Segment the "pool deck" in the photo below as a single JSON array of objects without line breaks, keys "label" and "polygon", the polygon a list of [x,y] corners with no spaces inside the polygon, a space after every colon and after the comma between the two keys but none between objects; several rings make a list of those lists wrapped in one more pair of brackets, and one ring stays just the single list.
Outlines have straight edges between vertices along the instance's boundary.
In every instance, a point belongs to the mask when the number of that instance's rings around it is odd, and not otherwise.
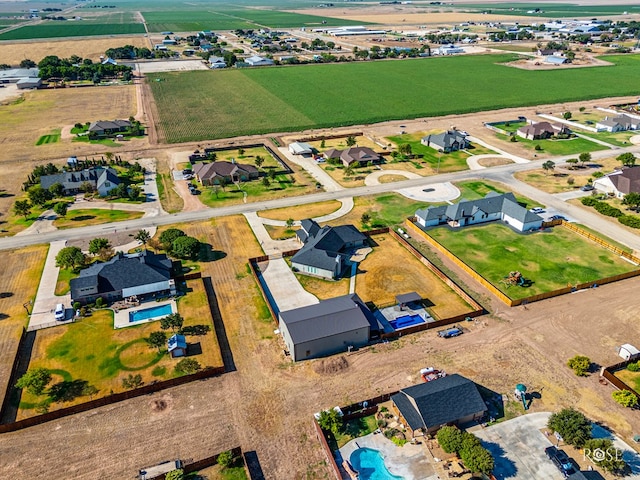
[{"label": "pool deck", "polygon": [[353,452],[359,448],[370,448],[379,451],[383,458],[387,469],[391,474],[402,477],[405,480],[435,480],[439,478],[436,474],[432,465],[426,452],[427,449],[424,443],[413,445],[408,443],[401,447],[396,446],[393,442],[389,440],[381,433],[377,434],[372,433],[349,442],[336,452],[337,462],[340,465],[344,459],[348,460]]},{"label": "pool deck", "polygon": [[[395,320],[400,317],[416,315],[420,316],[427,323],[435,321],[424,307],[413,304],[407,305],[401,311],[397,305],[384,308],[374,313],[379,321],[383,324],[385,332],[391,332],[395,330],[390,322]],[[407,327],[402,327],[397,330],[401,330]],[[413,326],[413,324],[407,326]]]},{"label": "pool deck", "polygon": [[147,309],[157,307],[159,307],[170,304],[172,307],[174,313],[178,312],[176,300],[172,299],[170,300],[155,302],[156,301],[143,303],[135,307],[124,309],[120,309],[116,312],[114,309],[114,329],[123,328],[150,322],[158,320],[167,315],[163,315],[145,320],[134,322],[129,322],[129,313],[134,311]]}]

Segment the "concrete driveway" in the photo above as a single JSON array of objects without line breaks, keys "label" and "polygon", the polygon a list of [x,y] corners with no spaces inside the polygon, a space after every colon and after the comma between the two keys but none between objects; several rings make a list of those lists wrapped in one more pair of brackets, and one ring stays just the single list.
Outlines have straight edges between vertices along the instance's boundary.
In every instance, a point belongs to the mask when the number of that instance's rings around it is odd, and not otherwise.
[{"label": "concrete driveway", "polygon": [[278,258],[274,259],[270,259],[266,268],[263,267],[262,276],[277,306],[277,311],[285,311],[301,307],[319,303],[319,300],[313,295],[305,290],[298,281],[291,269],[283,258]]},{"label": "concrete driveway", "polygon": [[334,192],[344,190],[344,188],[319,166],[312,157],[298,156],[290,153],[287,147],[279,147],[278,149],[281,155],[289,161],[300,166],[308,172],[315,180],[321,184],[327,192]]},{"label": "concrete driveway", "polygon": [[551,461],[547,459],[544,449],[552,444],[540,430],[545,427],[551,413],[544,412],[529,414],[473,432],[477,436],[481,439],[483,446],[493,454],[495,461],[494,476],[499,480],[507,479],[530,480],[562,480],[564,477]]}]

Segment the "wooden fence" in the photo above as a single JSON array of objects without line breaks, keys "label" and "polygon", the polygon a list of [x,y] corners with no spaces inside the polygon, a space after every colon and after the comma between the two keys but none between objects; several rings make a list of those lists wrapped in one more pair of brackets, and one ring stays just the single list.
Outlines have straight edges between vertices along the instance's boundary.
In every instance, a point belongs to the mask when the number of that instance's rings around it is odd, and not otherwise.
[{"label": "wooden fence", "polygon": [[[194,473],[205,468],[213,466],[217,464],[218,457],[223,452],[203,459],[187,462],[183,462],[183,467],[182,469],[185,474],[189,474]],[[243,453],[240,447],[236,447],[230,450],[234,458],[243,456]],[[146,480],[164,480],[167,474],[162,474],[154,477],[147,477]]]},{"label": "wooden fence", "polygon": [[[424,240],[438,250],[486,288],[499,299],[511,307],[535,302],[585,289],[634,277],[640,275],[640,269],[635,270],[617,275],[579,284],[565,287],[555,290],[517,299],[510,298],[482,276],[416,225],[409,219],[404,223],[412,233]],[[561,225],[594,241],[605,248],[634,262],[640,263],[640,259],[606,242],[598,237],[563,220],[548,223]]]},{"label": "wooden fence", "polygon": [[623,369],[627,367],[630,363],[639,361],[636,357],[635,359],[626,361],[603,368],[601,372],[601,376],[603,377],[613,385],[620,390],[626,390],[632,392],[640,401],[640,393],[635,390],[619,378],[615,376],[615,372]]},{"label": "wooden fence", "polygon": [[636,264],[640,264],[640,258],[639,258],[616,246],[609,243],[597,236],[571,223],[565,221],[561,221],[561,225],[566,228],[582,236],[587,238],[592,241],[617,254],[627,259]]},{"label": "wooden fence", "polygon": [[264,288],[263,282],[264,280],[260,278],[262,276],[258,273],[260,269],[256,263],[266,261],[270,258],[267,256],[262,256],[249,259],[249,264],[252,275],[266,304],[274,322],[278,325],[279,323],[279,319],[273,307],[271,302],[270,297],[266,292]]},{"label": "wooden fence", "polygon": [[[129,399],[157,392],[166,389],[186,384],[198,380],[210,378],[225,373],[225,367],[209,367],[193,374],[183,376],[150,384],[131,390],[118,393],[86,402],[25,419],[10,423],[0,424],[0,433],[12,432],[90,410],[96,408],[120,402]],[[11,395],[10,387],[6,393],[6,397]]]},{"label": "wooden fence", "polygon": [[327,459],[328,464],[334,475],[337,480],[342,480],[342,475],[333,455],[323,431],[314,416],[312,420],[316,435],[319,441]]}]

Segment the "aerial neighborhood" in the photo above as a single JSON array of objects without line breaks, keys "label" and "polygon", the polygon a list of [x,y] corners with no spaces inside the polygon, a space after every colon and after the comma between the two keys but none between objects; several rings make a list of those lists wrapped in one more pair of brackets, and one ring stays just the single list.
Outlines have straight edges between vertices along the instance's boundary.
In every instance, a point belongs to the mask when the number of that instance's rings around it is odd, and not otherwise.
[{"label": "aerial neighborhood", "polygon": [[0,478],[67,479],[383,479],[588,480],[640,479],[640,328],[637,297],[640,275],[640,15],[633,1],[506,2],[377,2],[309,3],[256,0],[249,3],[209,2],[0,2],[0,246],[5,274],[0,279]]}]

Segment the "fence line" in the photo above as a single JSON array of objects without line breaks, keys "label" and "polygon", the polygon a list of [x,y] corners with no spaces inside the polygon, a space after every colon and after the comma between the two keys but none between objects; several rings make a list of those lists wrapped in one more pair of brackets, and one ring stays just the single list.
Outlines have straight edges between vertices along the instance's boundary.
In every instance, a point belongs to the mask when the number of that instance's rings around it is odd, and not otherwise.
[{"label": "fence line", "polygon": [[335,460],[333,453],[330,448],[327,441],[325,436],[315,417],[313,417],[312,421],[316,434],[327,459],[330,468],[333,472],[336,480],[342,480],[342,475],[338,466]]},{"label": "fence line", "polygon": [[632,392],[640,400],[640,393],[635,390],[618,377],[616,377],[614,373],[627,367],[631,363],[639,361],[635,358],[606,367],[602,368],[601,375],[603,377],[620,390],[626,390]]},{"label": "fence line", "polygon": [[597,236],[575,225],[565,221],[562,221],[561,225],[564,227],[589,239],[609,250],[637,264],[640,264],[640,258],[633,255],[620,248],[609,243]]},{"label": "fence line", "polygon": [[266,304],[274,322],[278,325],[279,323],[278,315],[277,315],[265,290],[259,274],[258,275],[259,268],[257,264],[259,262],[268,260],[269,256],[262,256],[249,259],[249,264],[252,275]]},{"label": "fence line", "polygon": [[[183,467],[182,469],[185,474],[188,474],[196,472],[202,469],[216,465],[219,455],[223,452],[220,453],[206,458],[194,461],[187,462],[183,462]],[[234,458],[243,456],[243,451],[242,453],[241,447],[235,447],[230,450]],[[166,474],[161,474],[154,477],[150,477],[146,480],[165,480]],[[245,472],[246,470],[246,463],[245,465]]]}]

